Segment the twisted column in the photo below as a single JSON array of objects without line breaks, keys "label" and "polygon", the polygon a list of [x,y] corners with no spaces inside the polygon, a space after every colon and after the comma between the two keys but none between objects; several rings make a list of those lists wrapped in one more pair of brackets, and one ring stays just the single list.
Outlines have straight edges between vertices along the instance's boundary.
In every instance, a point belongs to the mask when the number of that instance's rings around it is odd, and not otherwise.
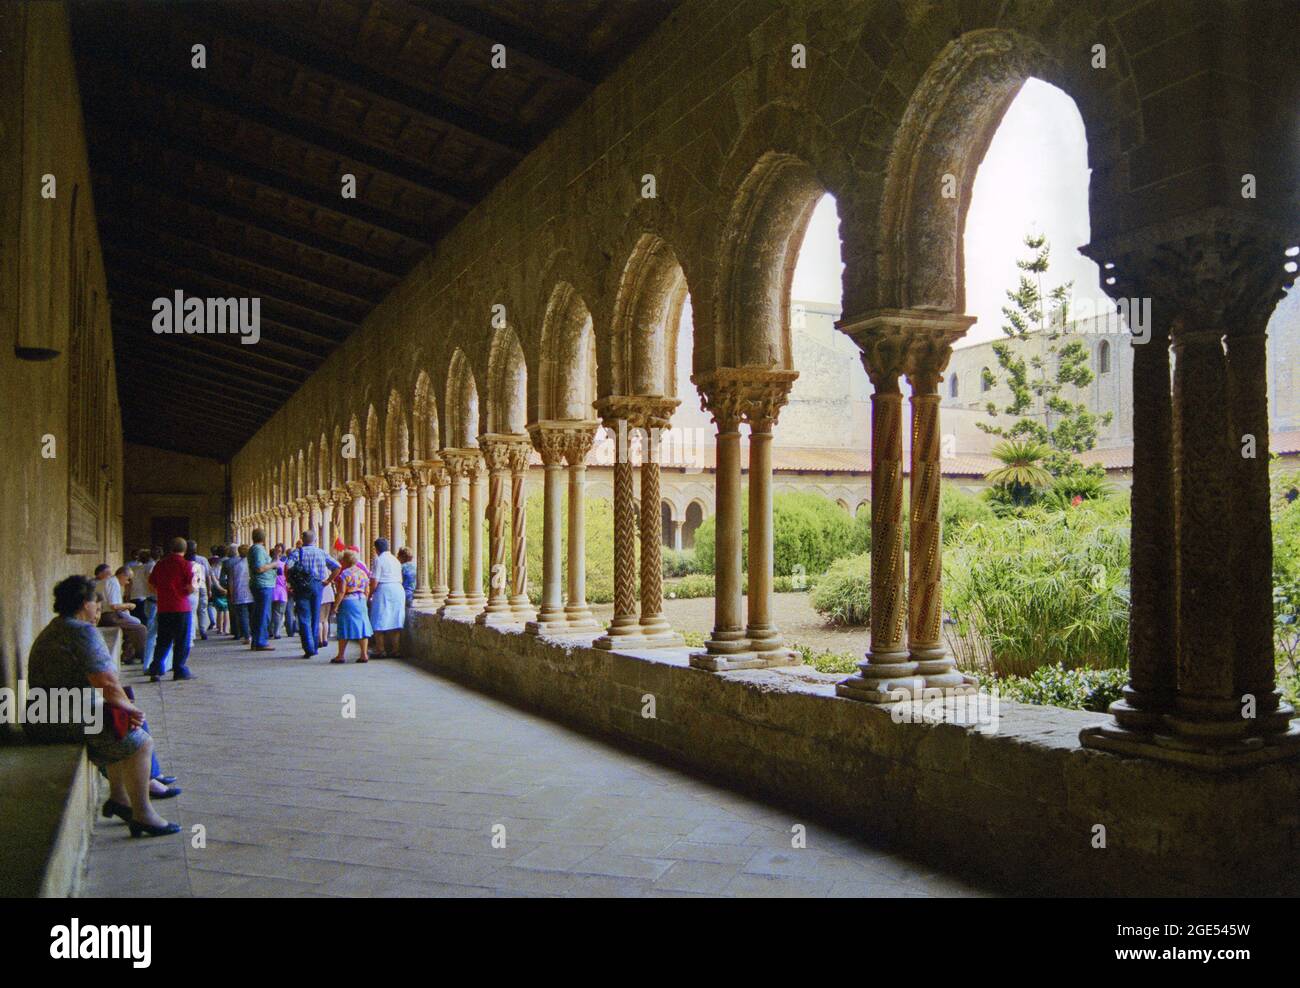
[{"label": "twisted column", "polygon": [[631,410],[625,398],[610,397],[601,400],[597,406],[603,418],[604,426],[614,434],[613,498],[614,524],[614,615],[605,633],[593,642],[594,647],[605,649],[634,647],[641,644],[641,630],[637,609],[636,531],[634,504],[633,473],[629,445],[629,418]]},{"label": "twisted column", "polygon": [[593,445],[596,422],[578,422],[571,425],[567,432],[565,455],[569,476],[568,503],[568,593],[565,609],[568,631],[583,633],[596,632],[601,628],[589,609],[585,594],[585,461]]},{"label": "twisted column", "polygon": [[527,539],[527,503],[526,476],[531,457],[532,449],[530,441],[526,436],[520,436],[510,447],[509,465],[511,480],[511,591],[509,601],[516,623],[527,623],[536,619],[536,613],[529,598],[528,588]]},{"label": "twisted column", "polygon": [[635,406],[635,423],[642,431],[645,439],[640,470],[641,512],[640,623],[641,639],[640,647],[681,647],[685,641],[672,628],[663,613],[662,530],[660,479],[661,434],[668,426],[673,411],[679,403],[676,398],[637,398]]},{"label": "twisted column", "polygon": [[528,426],[530,437],[542,460],[544,469],[543,566],[542,598],[536,618],[526,624],[526,633],[552,635],[568,631],[568,620],[563,603],[563,493],[564,485],[563,462],[567,441],[566,426],[561,422],[537,422]]},{"label": "twisted column", "polygon": [[[965,333],[973,318],[918,310],[883,310],[840,325],[857,342],[875,390],[872,400],[872,608],[871,647],[857,673],[837,685],[837,695],[879,704],[975,693],[974,679],[959,672],[942,642],[942,549],[940,503],[941,485],[941,433],[938,387],[951,354],[951,344]],[[898,381],[905,374],[912,388],[910,540],[907,605],[907,646],[903,645],[903,531],[901,521],[902,409]]]},{"label": "twisted column", "polygon": [[511,437],[486,434],[478,439],[489,476],[488,508],[490,569],[489,574],[489,594],[484,610],[475,617],[478,624],[514,624],[514,617],[507,591],[505,487],[510,468]]}]

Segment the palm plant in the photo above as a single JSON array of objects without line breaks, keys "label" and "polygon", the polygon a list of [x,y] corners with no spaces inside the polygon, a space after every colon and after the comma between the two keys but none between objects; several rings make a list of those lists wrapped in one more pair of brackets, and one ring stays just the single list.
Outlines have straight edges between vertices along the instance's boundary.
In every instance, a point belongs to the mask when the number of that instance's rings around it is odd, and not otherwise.
[{"label": "palm plant", "polygon": [[988,482],[1004,490],[1015,505],[1026,506],[1033,502],[1037,491],[1052,486],[1053,476],[1040,464],[1052,451],[1046,443],[1034,439],[1004,439],[992,449],[991,454],[1004,465],[986,474]]}]

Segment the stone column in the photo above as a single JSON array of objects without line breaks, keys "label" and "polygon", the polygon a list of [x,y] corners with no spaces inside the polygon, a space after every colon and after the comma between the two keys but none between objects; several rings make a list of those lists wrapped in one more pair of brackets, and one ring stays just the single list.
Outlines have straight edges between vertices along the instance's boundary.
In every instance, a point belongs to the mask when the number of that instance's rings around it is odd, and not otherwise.
[{"label": "stone column", "polygon": [[613,493],[614,529],[614,614],[607,631],[593,642],[594,647],[605,649],[636,647],[642,643],[641,627],[637,610],[636,527],[635,519],[633,466],[630,458],[629,427],[633,412],[630,399],[623,396],[610,396],[597,403],[605,427],[614,435]]},{"label": "stone column", "polygon": [[412,464],[409,481],[411,490],[410,504],[414,512],[414,524],[415,544],[413,548],[417,577],[413,604],[423,609],[431,608],[435,601],[430,580],[430,535],[428,521],[428,500],[432,469],[426,461]]},{"label": "stone column", "polygon": [[786,401],[798,372],[772,369],[751,371],[750,394],[745,404],[745,417],[750,425],[749,470],[748,620],[746,634],[752,650],[766,666],[798,664],[801,660],[799,654],[786,646],[772,616],[774,575],[774,552],[771,435],[780,409]]},{"label": "stone column", "polygon": [[465,591],[466,604],[475,615],[486,606],[486,598],[483,591],[483,563],[484,559],[483,530],[485,519],[485,470],[481,451],[476,451],[478,455],[467,461],[467,476],[469,487],[469,527],[467,545],[469,555]]},{"label": "stone column", "polygon": [[[433,492],[432,516],[433,520],[432,533],[433,544],[431,554],[434,568],[432,592],[435,606],[441,607],[448,595],[448,550],[446,532],[450,509],[450,490],[451,480],[449,472],[445,465],[440,462],[431,472]],[[431,507],[425,504],[426,511]]]},{"label": "stone column", "polygon": [[[1159,347],[1167,325],[1174,359],[1170,452],[1135,448],[1133,608],[1167,600],[1152,593],[1154,577],[1172,578],[1173,640],[1162,643],[1175,662],[1135,661],[1124,700],[1111,706],[1114,722],[1080,732],[1085,746],[1167,760],[1207,771],[1233,770],[1300,755],[1300,731],[1289,725],[1294,711],[1275,690],[1272,648],[1271,541],[1267,484],[1268,431],[1263,330],[1285,283],[1295,278],[1283,269],[1285,247],[1295,242],[1298,231],[1221,211],[1208,211],[1090,248],[1089,253],[1112,271],[1117,294],[1133,289],[1150,299],[1151,342],[1134,341],[1134,346]],[[1160,467],[1169,459],[1172,469],[1172,495],[1164,509],[1172,517],[1173,537],[1168,540],[1150,497],[1154,482],[1137,489],[1137,464]],[[1163,400],[1168,385],[1156,379],[1163,359],[1155,349],[1141,368],[1135,352],[1135,390],[1145,383],[1145,401]],[[1136,660],[1156,645],[1136,623],[1130,630],[1130,653]],[[1138,430],[1138,391],[1135,395],[1135,441],[1144,437]]]},{"label": "stone column", "polygon": [[286,547],[291,549],[296,541],[306,532],[314,529],[314,517],[317,507],[314,496],[308,496],[300,501],[300,514],[301,526],[298,532],[291,533],[291,538],[286,541]]},{"label": "stone column", "polygon": [[366,485],[361,481],[352,481],[347,484],[347,488],[352,495],[351,508],[352,512],[351,523],[351,533],[349,544],[357,547],[360,553],[364,545],[365,533],[364,527],[368,509]]},{"label": "stone column", "polygon": [[743,602],[741,590],[742,556],[740,423],[743,416],[742,390],[732,369],[722,368],[692,378],[700,392],[702,409],[711,414],[717,428],[715,485],[716,490],[715,609],[714,627],[704,651],[691,653],[690,665],[712,671],[754,667],[763,664],[750,649],[744,630]]},{"label": "stone column", "polygon": [[641,510],[640,515],[641,540],[640,571],[640,647],[680,647],[684,645],[683,637],[674,631],[663,613],[662,549],[663,542],[660,481],[661,434],[668,426],[673,411],[679,403],[676,398],[637,397],[635,424],[642,429],[645,438],[640,473]]},{"label": "stone column", "polygon": [[320,530],[318,536],[318,545],[327,553],[331,551],[334,539],[332,534],[335,504],[339,503],[337,494],[330,491],[323,491],[320,496],[321,511],[320,518]]},{"label": "stone column", "polygon": [[410,478],[407,468],[390,468],[386,473],[387,485],[389,489],[389,524],[386,533],[390,543],[390,550],[395,554],[405,543],[406,536],[404,531],[407,515],[407,500],[406,481]]},{"label": "stone column", "polygon": [[418,473],[413,469],[408,471],[406,482],[406,513],[404,545],[411,549],[412,554],[420,557],[417,565],[424,565],[428,558],[425,550],[418,547],[424,544],[419,534],[419,526],[418,513],[427,502],[419,496],[420,478]]},{"label": "stone column", "polygon": [[563,461],[567,440],[567,433],[563,422],[534,422],[527,427],[533,444],[542,458],[544,470],[543,573],[542,597],[537,617],[526,624],[526,633],[553,635],[568,631],[568,621],[564,610],[562,577],[563,561]]},{"label": "stone column", "polygon": [[682,535],[683,521],[679,519],[671,521],[672,529],[672,548],[678,552],[682,551]]},{"label": "stone column", "polygon": [[516,623],[527,624],[538,616],[529,599],[528,586],[527,541],[527,504],[526,475],[530,463],[532,450],[531,442],[527,436],[517,436],[510,449],[511,503],[511,590],[509,601]]},{"label": "stone column", "polygon": [[573,422],[568,429],[565,456],[569,474],[567,559],[568,591],[565,609],[568,631],[585,634],[599,632],[600,626],[592,614],[586,600],[585,591],[585,460],[592,448],[597,422]]},{"label": "stone column", "polygon": [[[942,640],[942,550],[940,504],[941,465],[940,460],[941,435],[938,387],[955,341],[964,334],[974,319],[964,316],[915,310],[882,310],[839,324],[858,344],[877,393],[873,396],[872,481],[872,647],[856,675],[838,684],[837,695],[881,704],[975,693],[975,679],[958,671]],[[907,609],[908,644],[905,651],[902,639],[901,414],[898,374],[905,374],[912,389],[910,539]]]},{"label": "stone column", "polygon": [[464,559],[460,520],[461,506],[466,494],[467,479],[471,472],[477,472],[479,453],[473,449],[444,449],[442,458],[448,469],[450,488],[447,516],[448,540],[448,591],[439,613],[443,618],[471,619],[475,612],[468,606],[464,583]]},{"label": "stone column", "polygon": [[488,475],[489,575],[489,593],[484,610],[477,615],[476,622],[485,625],[512,624],[515,620],[507,591],[508,572],[506,558],[506,521],[505,489],[510,467],[510,454],[512,437],[501,435],[483,435],[478,438]]}]

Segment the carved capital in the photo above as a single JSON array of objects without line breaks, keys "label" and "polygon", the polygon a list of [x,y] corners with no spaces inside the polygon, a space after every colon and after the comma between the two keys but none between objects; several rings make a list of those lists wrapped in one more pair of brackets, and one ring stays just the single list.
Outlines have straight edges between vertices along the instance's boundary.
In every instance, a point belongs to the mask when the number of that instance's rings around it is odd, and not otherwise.
[{"label": "carved capital", "polygon": [[570,465],[576,462],[584,462],[593,444],[598,422],[585,420],[546,420],[529,424],[528,429],[534,446],[538,451],[545,465],[557,465],[566,460]]},{"label": "carved capital", "polygon": [[366,483],[360,480],[355,480],[347,483],[346,488],[352,499],[360,498],[364,498],[368,496],[368,491]]},{"label": "carved capital", "polygon": [[476,448],[450,448],[442,450],[442,460],[452,480],[458,479],[475,480],[483,469],[483,455],[481,450]]},{"label": "carved capital", "polygon": [[603,424],[617,432],[619,421],[627,422],[627,428],[645,430],[656,429],[663,430],[669,427],[673,413],[680,403],[679,399],[660,396],[642,396],[612,395],[597,401],[596,407]]},{"label": "carved capital", "polygon": [[479,437],[479,446],[483,453],[484,459],[490,472],[518,472],[514,465],[518,459],[522,449],[523,465],[518,470],[526,469],[528,456],[531,451],[531,440],[527,436],[515,434],[486,434]]},{"label": "carved capital", "polygon": [[1211,209],[1080,248],[1101,266],[1102,290],[1118,301],[1151,299],[1151,323],[1157,337],[1207,331],[1231,335],[1261,333],[1285,289],[1295,281],[1296,273],[1285,271],[1286,250],[1300,239],[1300,230],[1220,209]]},{"label": "carved capital", "polygon": [[898,378],[906,376],[916,393],[935,393],[951,356],[952,344],[967,332],[976,317],[920,310],[876,310],[858,317],[842,320],[836,325],[857,343],[862,353],[863,364],[877,392],[894,393],[899,390]]},{"label": "carved capital", "polygon": [[798,375],[797,371],[778,368],[719,368],[705,374],[693,376],[692,380],[700,390],[702,408],[712,414],[721,431],[733,431],[743,419],[753,427],[764,432],[776,423],[780,410],[788,399],[789,392]]}]

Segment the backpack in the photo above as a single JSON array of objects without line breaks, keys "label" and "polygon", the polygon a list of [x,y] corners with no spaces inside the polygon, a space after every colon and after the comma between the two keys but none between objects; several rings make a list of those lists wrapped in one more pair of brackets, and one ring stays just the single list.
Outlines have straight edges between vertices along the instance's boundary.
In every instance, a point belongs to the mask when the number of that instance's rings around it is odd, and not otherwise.
[{"label": "backpack", "polygon": [[290,589],[295,596],[309,596],[312,591],[312,586],[316,582],[310,572],[302,566],[299,559],[295,559],[286,570],[286,581]]}]

